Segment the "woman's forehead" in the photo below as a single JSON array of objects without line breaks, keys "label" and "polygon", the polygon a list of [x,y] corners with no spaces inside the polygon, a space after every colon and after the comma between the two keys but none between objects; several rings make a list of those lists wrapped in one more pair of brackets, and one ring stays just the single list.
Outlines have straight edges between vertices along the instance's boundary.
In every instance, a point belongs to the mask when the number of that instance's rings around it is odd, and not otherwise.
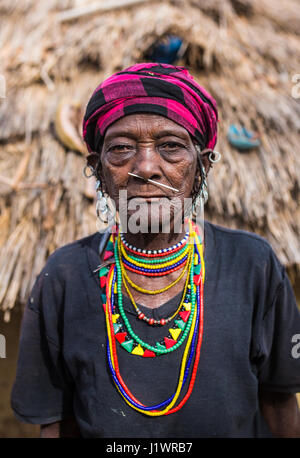
[{"label": "woman's forehead", "polygon": [[108,140],[113,137],[120,136],[138,136],[144,134],[149,134],[156,137],[160,137],[170,135],[178,136],[184,139],[190,139],[190,134],[186,129],[173,121],[163,116],[155,114],[145,113],[140,113],[138,114],[131,114],[123,117],[111,125],[109,127],[106,131],[104,140]]}]

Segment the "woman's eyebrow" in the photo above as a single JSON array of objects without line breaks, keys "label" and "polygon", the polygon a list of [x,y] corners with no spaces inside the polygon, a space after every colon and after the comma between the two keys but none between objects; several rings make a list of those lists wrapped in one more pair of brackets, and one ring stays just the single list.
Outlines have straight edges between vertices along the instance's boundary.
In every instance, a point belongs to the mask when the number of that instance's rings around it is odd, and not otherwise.
[{"label": "woman's eyebrow", "polygon": [[138,136],[134,133],[127,130],[125,131],[118,131],[112,132],[106,135],[105,136],[104,141],[106,142],[118,137],[125,137],[133,139],[136,139],[137,137]]},{"label": "woman's eyebrow", "polygon": [[159,138],[167,136],[174,136],[179,138],[183,140],[188,140],[189,138],[189,134],[185,135],[185,133],[171,130],[162,130],[155,134],[156,139],[157,138]]}]

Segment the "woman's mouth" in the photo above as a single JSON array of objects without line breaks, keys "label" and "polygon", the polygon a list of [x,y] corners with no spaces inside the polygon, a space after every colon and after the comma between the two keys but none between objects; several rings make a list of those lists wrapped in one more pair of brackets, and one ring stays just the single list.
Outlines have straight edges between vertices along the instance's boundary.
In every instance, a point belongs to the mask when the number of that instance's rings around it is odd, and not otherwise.
[{"label": "woman's mouth", "polygon": [[136,196],[128,197],[128,199],[126,200],[130,201],[134,200],[136,202],[134,203],[141,204],[147,202],[153,202],[151,203],[163,201],[164,199],[168,199],[169,201],[169,196],[163,195],[138,195]]}]

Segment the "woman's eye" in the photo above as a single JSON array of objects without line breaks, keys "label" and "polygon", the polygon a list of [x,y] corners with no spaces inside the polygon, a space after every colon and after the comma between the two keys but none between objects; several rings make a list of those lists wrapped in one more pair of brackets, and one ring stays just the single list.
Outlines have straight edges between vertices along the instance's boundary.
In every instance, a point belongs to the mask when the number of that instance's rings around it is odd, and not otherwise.
[{"label": "woman's eye", "polygon": [[159,150],[160,149],[167,152],[174,152],[180,149],[183,149],[184,147],[184,145],[174,142],[167,142],[159,146]]},{"label": "woman's eye", "polygon": [[133,147],[131,145],[119,144],[121,145],[117,145],[111,146],[108,150],[109,152],[116,153],[121,153],[128,152],[133,150]]}]

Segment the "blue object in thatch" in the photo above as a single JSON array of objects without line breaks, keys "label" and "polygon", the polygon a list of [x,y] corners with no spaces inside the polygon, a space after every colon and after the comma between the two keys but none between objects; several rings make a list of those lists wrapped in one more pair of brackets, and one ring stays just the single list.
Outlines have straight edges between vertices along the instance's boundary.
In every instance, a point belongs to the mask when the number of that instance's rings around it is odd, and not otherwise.
[{"label": "blue object in thatch", "polygon": [[247,150],[258,147],[261,143],[259,139],[256,134],[248,130],[244,127],[238,128],[232,124],[228,130],[227,137],[230,144],[239,150]]},{"label": "blue object in thatch", "polygon": [[150,59],[154,62],[173,64],[179,57],[179,51],[182,46],[183,42],[180,38],[176,36],[171,35],[163,38],[162,40],[155,43],[150,53]]}]

